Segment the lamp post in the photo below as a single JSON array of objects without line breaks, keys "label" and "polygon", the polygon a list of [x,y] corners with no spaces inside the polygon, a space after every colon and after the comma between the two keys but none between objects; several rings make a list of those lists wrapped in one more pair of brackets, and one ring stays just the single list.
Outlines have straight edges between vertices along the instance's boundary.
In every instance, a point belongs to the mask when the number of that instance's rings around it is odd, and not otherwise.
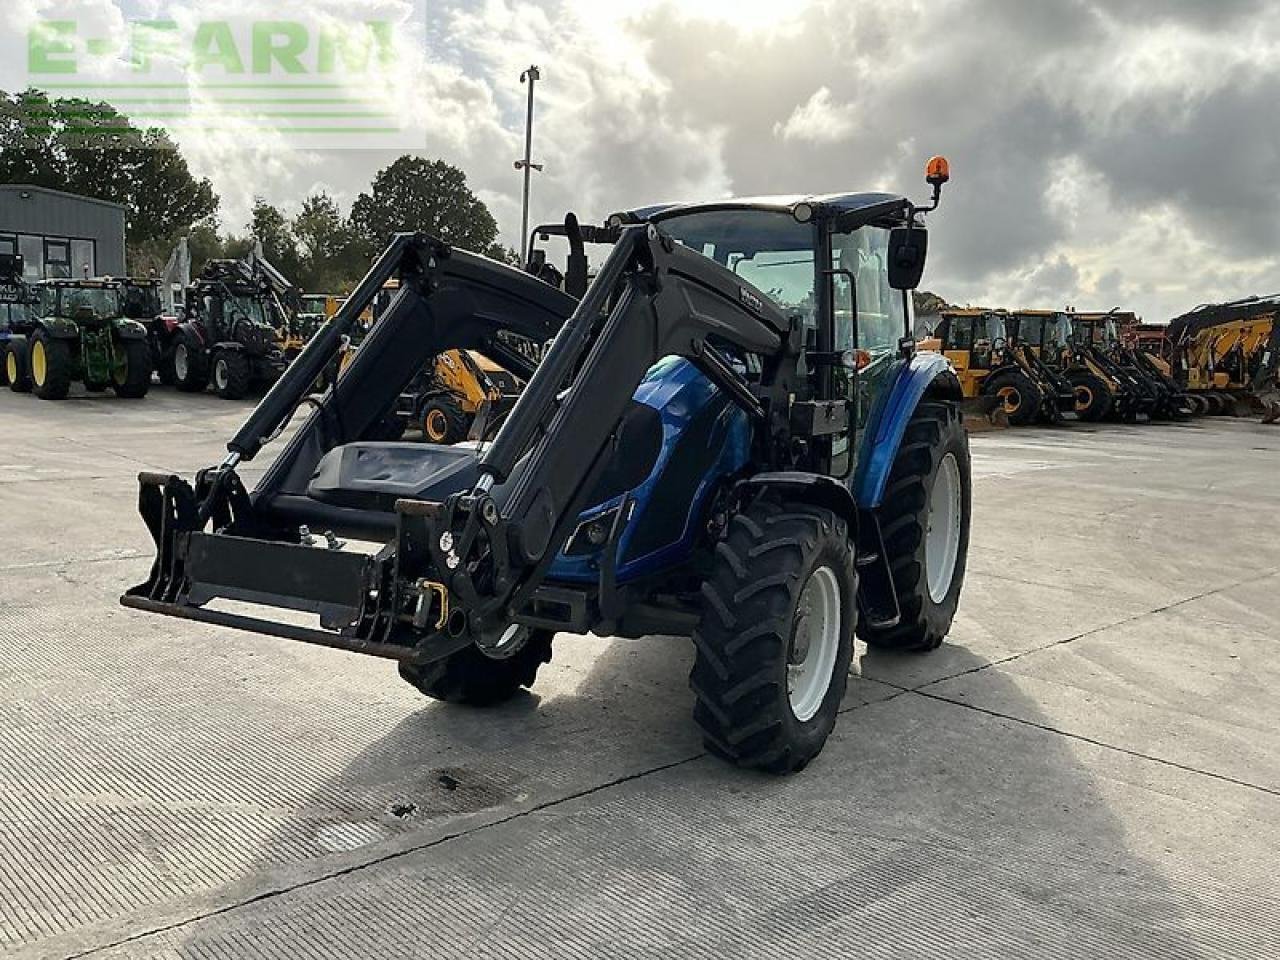
[{"label": "lamp post", "polygon": [[522,170],[524,176],[523,193],[521,241],[521,264],[527,267],[529,254],[529,218],[531,175],[534,170],[541,172],[544,165],[532,163],[532,144],[535,86],[537,81],[541,79],[540,69],[536,65],[532,65],[520,75],[520,82],[528,84],[528,100],[524,158],[515,162],[515,169]]}]

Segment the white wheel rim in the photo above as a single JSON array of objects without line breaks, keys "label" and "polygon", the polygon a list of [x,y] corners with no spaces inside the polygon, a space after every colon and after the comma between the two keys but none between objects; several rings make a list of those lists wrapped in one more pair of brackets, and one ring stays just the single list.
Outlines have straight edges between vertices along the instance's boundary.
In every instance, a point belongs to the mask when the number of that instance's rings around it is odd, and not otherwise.
[{"label": "white wheel rim", "polygon": [[174,355],[174,369],[176,377],[183,382],[187,379],[188,371],[188,359],[187,348],[184,344],[180,344],[175,348]]},{"label": "white wheel rim", "polygon": [[799,722],[807,722],[817,714],[828,693],[839,648],[841,603],[839,583],[833,569],[823,566],[813,572],[801,593],[787,654],[787,679],[789,703],[794,716]]},{"label": "white wheel rim", "polygon": [[926,565],[929,593],[934,603],[942,603],[950,590],[959,555],[962,513],[961,492],[962,488],[959,464],[954,454],[948,453],[938,468],[930,495],[926,539]]},{"label": "white wheel rim", "polygon": [[219,390],[225,390],[229,379],[227,365],[225,359],[219,359],[215,365],[215,384]]}]

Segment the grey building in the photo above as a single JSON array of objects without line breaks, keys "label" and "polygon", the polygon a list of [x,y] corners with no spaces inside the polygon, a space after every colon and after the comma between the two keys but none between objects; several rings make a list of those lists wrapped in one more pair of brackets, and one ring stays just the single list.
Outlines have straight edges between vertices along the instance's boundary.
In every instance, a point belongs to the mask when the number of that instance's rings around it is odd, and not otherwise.
[{"label": "grey building", "polygon": [[119,204],[29,185],[0,184],[0,253],[17,253],[24,257],[27,280],[125,275],[125,242],[126,208]]}]

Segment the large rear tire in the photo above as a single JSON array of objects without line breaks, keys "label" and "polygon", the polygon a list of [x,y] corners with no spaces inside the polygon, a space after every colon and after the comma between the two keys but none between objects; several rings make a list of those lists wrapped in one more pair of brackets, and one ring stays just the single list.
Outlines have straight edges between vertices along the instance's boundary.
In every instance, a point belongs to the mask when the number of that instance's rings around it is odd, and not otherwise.
[{"label": "large rear tire", "polygon": [[847,523],[832,511],[800,503],[781,504],[760,499],[732,520],[717,550],[716,570],[703,587],[704,611],[694,637],[696,655],[690,683],[697,699],[693,718],[701,728],[709,752],[740,766],[781,774],[802,770],[822,749],[835,724],[847,684],[857,612],[854,550]]},{"label": "large rear tire", "polygon": [[901,617],[897,625],[880,628],[863,619],[857,635],[870,646],[898,651],[923,652],[938,648],[951,629],[965,578],[970,531],[971,497],[971,472],[968,440],[958,411],[951,403],[921,402],[910,421],[889,476],[881,514],[882,531]]},{"label": "large rear tire", "polygon": [[426,696],[442,701],[479,707],[491,706],[507,701],[521,689],[531,687],[541,666],[551,661],[553,632],[543,630],[531,630],[524,644],[512,655],[504,659],[498,659],[487,655],[474,646],[468,647],[440,661],[422,666],[401,663],[399,670],[401,678]]},{"label": "large rear tire", "polygon": [[124,364],[113,372],[112,387],[119,398],[138,399],[145,397],[150,388],[152,375],[152,359],[150,347],[145,341],[120,341],[115,344],[123,355]]},{"label": "large rear tire", "polygon": [[73,374],[73,358],[71,349],[67,342],[53,338],[41,329],[34,336],[31,343],[30,368],[34,391],[39,398],[46,400],[62,400],[68,396]]}]

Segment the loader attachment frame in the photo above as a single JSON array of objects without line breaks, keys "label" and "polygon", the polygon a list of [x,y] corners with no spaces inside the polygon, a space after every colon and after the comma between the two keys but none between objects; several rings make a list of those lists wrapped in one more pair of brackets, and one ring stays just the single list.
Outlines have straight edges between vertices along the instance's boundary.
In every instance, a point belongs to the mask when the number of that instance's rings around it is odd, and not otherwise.
[{"label": "loader attachment frame", "polygon": [[[496,653],[518,642],[512,624],[535,616],[546,572],[624,439],[631,396],[649,368],[665,356],[686,357],[756,421],[754,461],[766,470],[802,469],[825,474],[827,443],[813,441],[797,424],[847,422],[847,400],[813,397],[814,379],[799,372],[803,321],[786,315],[764,294],[723,266],[674,242],[653,225],[621,228],[613,250],[580,303],[519,271],[461,252],[422,234],[398,237],[336,316],[321,330],[230,441],[226,461],[199,473],[193,486],[175,476],[143,474],[139,506],[158,548],[150,578],[121,598],[125,606],[413,662],[436,661],[472,643]],[[550,326],[560,330],[495,439],[478,458],[474,483],[441,499],[397,497],[389,510],[369,511],[313,502],[305,494],[321,460],[332,451],[404,447],[359,443],[362,433],[380,418],[423,357],[452,347],[492,350],[502,330],[534,338]],[[284,429],[360,314],[395,274],[402,280],[399,293],[346,370],[322,397],[251,495],[235,471]],[[319,615],[320,629],[209,609],[214,599],[247,602]],[[341,549],[335,532],[317,547],[309,530],[326,528],[384,543],[373,556]],[[498,349],[496,360],[529,364]]]}]

